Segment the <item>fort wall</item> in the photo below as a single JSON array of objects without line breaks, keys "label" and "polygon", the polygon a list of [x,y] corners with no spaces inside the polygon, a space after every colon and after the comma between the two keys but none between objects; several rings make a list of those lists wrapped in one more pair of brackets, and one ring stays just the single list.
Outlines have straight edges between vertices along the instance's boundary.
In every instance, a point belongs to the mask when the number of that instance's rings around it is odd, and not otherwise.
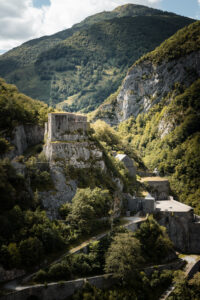
[{"label": "fort wall", "polygon": [[81,289],[84,285],[84,283],[89,282],[90,284],[103,289],[109,288],[117,282],[109,275],[101,275],[87,278],[83,278],[71,281],[65,281],[58,283],[51,283],[46,286],[41,284],[42,285],[37,285],[28,287],[20,291],[11,293],[6,296],[1,297],[1,300],[29,300],[33,299],[44,300],[64,300],[74,294],[77,290]]},{"label": "fort wall", "polygon": [[86,116],[79,115],[71,113],[50,113],[48,116],[48,122],[45,126],[46,143],[44,146],[44,151],[46,158],[50,161],[63,160],[69,165],[79,168],[90,168],[92,165],[103,170],[105,169],[105,164],[103,160],[103,153],[97,146],[94,142],[90,141],[88,134],[89,124]]},{"label": "fort wall", "polygon": [[51,142],[58,141],[62,141],[75,140],[79,139],[83,136],[85,136],[87,131],[89,128],[89,124],[87,121],[87,117],[85,116],[69,113],[52,113],[48,114],[48,124],[46,129],[47,129],[48,140]]},{"label": "fort wall", "polygon": [[151,194],[155,199],[156,200],[167,200],[170,194],[170,189],[169,182],[167,178],[159,177],[144,177],[140,180],[144,183],[146,183],[150,186],[151,190]]}]

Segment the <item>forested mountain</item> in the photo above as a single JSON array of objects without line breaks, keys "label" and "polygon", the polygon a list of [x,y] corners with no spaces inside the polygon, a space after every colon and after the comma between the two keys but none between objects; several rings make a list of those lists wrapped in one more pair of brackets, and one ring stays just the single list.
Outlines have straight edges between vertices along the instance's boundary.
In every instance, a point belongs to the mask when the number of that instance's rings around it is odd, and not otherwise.
[{"label": "forested mountain", "polygon": [[119,7],[111,12],[105,12],[89,17],[82,22],[75,25],[71,28],[50,36],[30,41],[6,53],[0,57],[0,76],[4,77],[8,82],[16,84],[20,91],[32,97],[44,101],[49,104],[54,105],[62,102],[60,106],[66,110],[71,111],[82,111],[87,112],[95,109],[105,99],[118,88],[129,67],[140,57],[144,54],[152,50],[167,38],[176,32],[177,30],[194,21],[188,18],[138,5],[130,5],[132,4]]},{"label": "forested mountain", "polygon": [[[124,5],[111,12],[104,12],[90,17],[68,29],[51,36],[27,42],[0,57],[0,73],[10,82],[15,82],[19,88],[0,79],[0,284],[0,295],[5,299],[21,295],[29,299],[38,299],[34,291],[39,288],[39,298],[58,297],[65,300],[65,284],[67,284],[67,292],[71,290],[69,283],[81,277],[95,276],[95,281],[106,272],[105,280],[117,280],[111,288],[101,290],[86,284],[69,299],[159,299],[169,285],[176,283],[173,297],[178,299],[186,293],[189,298],[199,294],[199,274],[191,281],[183,281],[172,269],[182,268],[184,264],[174,250],[199,253],[199,217],[194,215],[191,207],[186,207],[173,200],[165,201],[169,195],[192,206],[200,215],[200,100],[200,23],[187,18],[137,5]],[[151,197],[156,190],[141,179],[140,174],[148,176],[156,167],[159,174],[169,177],[171,190],[158,201]],[[47,104],[73,111],[81,110],[87,112],[99,106],[96,110],[88,114],[94,123],[89,125],[85,116],[69,114],[58,111]],[[169,187],[166,178],[154,178],[157,185]],[[23,91],[43,101],[35,100],[21,93]],[[170,241],[166,229],[176,237]],[[195,244],[194,251],[188,245],[192,240]],[[147,53],[160,43],[164,42],[152,52]],[[164,203],[164,209],[159,209],[160,202]],[[119,157],[128,159],[127,165]],[[179,248],[180,241],[184,246]],[[171,203],[178,207],[172,208]]]},{"label": "forested mountain", "polygon": [[172,190],[176,197],[196,208],[196,212],[200,212],[200,204],[199,200],[200,190],[199,180],[200,160],[200,107],[199,103],[200,85],[200,73],[199,69],[200,61],[200,22],[198,21],[184,28],[183,28],[153,51],[149,53],[136,62],[130,69],[119,91],[109,97],[92,116],[96,119],[100,118],[114,125],[119,124],[119,130],[143,157],[145,163],[152,170],[157,167],[161,174],[169,176]]}]

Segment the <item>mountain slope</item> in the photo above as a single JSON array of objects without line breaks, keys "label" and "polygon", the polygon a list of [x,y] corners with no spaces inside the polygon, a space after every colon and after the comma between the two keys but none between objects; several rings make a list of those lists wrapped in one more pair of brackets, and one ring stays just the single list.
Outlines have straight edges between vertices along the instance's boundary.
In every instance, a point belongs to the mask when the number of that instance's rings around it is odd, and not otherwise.
[{"label": "mountain slope", "polygon": [[[45,258],[48,265],[52,260],[61,255],[60,250],[67,252],[74,242],[80,243],[89,235],[94,236],[97,231],[109,226],[107,222],[97,221],[103,217],[109,218],[109,213],[115,200],[115,210],[127,193],[134,193],[138,190],[135,178],[129,176],[128,171],[122,163],[113,157],[111,145],[117,152],[121,150],[125,153],[129,153],[137,161],[136,157],[131,147],[121,141],[116,131],[105,124],[106,129],[101,134],[101,129],[96,126],[95,130],[86,130],[84,136],[84,142],[82,138],[83,131],[70,131],[76,141],[58,141],[51,143],[59,145],[59,149],[73,146],[67,157],[59,159],[60,152],[57,148],[55,160],[49,162],[41,146],[35,143],[34,148],[24,149],[16,155],[10,155],[16,145],[12,142],[15,134],[17,145],[22,141],[20,128],[28,126],[28,132],[23,132],[28,134],[32,143],[35,139],[31,130],[35,126],[44,127],[48,112],[53,111],[46,104],[32,99],[18,92],[17,88],[0,79],[0,109],[1,113],[0,126],[0,259],[1,273],[0,282],[15,278],[25,274],[25,270],[34,271]],[[64,204],[61,210],[62,219],[51,221],[48,217],[53,218],[58,217],[58,209]],[[76,204],[71,203],[73,196],[77,198]],[[44,143],[44,131],[39,142]],[[12,269],[12,273],[8,274],[4,270]],[[69,212],[71,212],[69,219],[64,220]],[[22,273],[15,269],[22,269]],[[138,164],[141,165],[139,158]]]},{"label": "mountain slope", "polygon": [[175,14],[165,12],[155,9],[139,5],[125,5],[119,7],[112,11],[108,12],[105,11],[88,17],[84,20],[68,29],[59,32],[49,36],[43,36],[43,37],[31,40],[24,43],[20,46],[13,49],[9,51],[3,55],[4,59],[12,59],[17,60],[18,65],[23,66],[35,61],[41,52],[48,50],[48,48],[52,47],[59,42],[66,39],[71,36],[77,31],[81,29],[85,29],[92,25],[96,23],[115,18],[120,18],[126,16],[134,17],[135,16],[145,15],[149,16],[158,15],[167,15],[171,16]]},{"label": "mountain slope", "polygon": [[117,89],[128,68],[136,60],[142,55],[153,49],[161,42],[180,29],[194,20],[138,5],[126,5],[118,8],[111,12],[105,12],[90,17],[68,30],[63,31],[52,36],[42,38],[28,42],[19,47],[8,52],[0,57],[0,74],[8,81],[17,85],[19,89],[28,95],[54,105],[65,100],[68,100],[61,104],[64,109],[73,111],[82,110],[86,112],[95,109],[106,98]]},{"label": "mountain slope", "polygon": [[119,91],[108,98],[92,115],[92,119],[102,119],[111,124],[115,125],[122,121],[128,119],[131,115],[136,117],[141,113],[146,112],[157,103],[159,103],[170,91],[174,89],[177,83],[189,87],[194,81],[198,79],[200,75],[200,71],[199,67],[200,63],[200,34],[200,22],[198,21],[184,28],[183,28],[153,51],[149,53],[140,59],[131,67],[126,76]]},{"label": "mountain slope", "polygon": [[47,114],[53,110],[42,102],[34,100],[30,98],[23,94],[19,93],[18,89],[14,85],[8,84],[0,77],[0,110],[1,114],[0,125],[0,136],[5,133],[9,135],[9,132],[15,127],[19,125],[23,125],[27,124],[44,126],[44,124],[47,120]]},{"label": "mountain slope", "polygon": [[200,95],[200,20],[179,31],[172,37],[166,41],[159,47],[136,62],[129,71],[119,91],[109,97],[105,103],[94,113],[93,118],[99,118],[113,124],[119,124],[118,129],[122,136],[126,136],[127,140],[142,156],[145,163],[150,170],[157,168],[162,175],[169,176],[172,191],[178,199],[194,207],[196,212],[200,213],[200,180],[199,176],[200,172]]},{"label": "mountain slope", "polygon": [[119,126],[119,130],[129,141],[142,155],[145,163],[151,170],[158,168],[159,172],[163,175],[169,176],[171,188],[176,198],[190,205],[195,208],[196,213],[200,213],[200,179],[199,175],[200,167],[200,103],[200,78],[186,89],[177,85],[173,92],[171,93],[158,104],[151,108],[148,113],[138,115],[137,119],[131,118],[123,122]]}]

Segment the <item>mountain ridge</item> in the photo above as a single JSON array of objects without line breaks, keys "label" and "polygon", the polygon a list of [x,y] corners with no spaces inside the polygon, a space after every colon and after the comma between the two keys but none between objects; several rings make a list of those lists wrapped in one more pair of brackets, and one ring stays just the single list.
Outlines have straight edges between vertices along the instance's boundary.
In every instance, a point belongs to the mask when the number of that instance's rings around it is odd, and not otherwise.
[{"label": "mountain ridge", "polygon": [[174,87],[174,85],[178,82],[187,86],[187,87],[195,81],[200,75],[199,71],[200,57],[199,53],[200,47],[199,37],[200,21],[198,21],[180,30],[154,50],[144,56],[134,63],[127,73],[127,75],[124,79],[120,89],[115,94],[110,96],[95,112],[92,112],[90,118],[96,119],[100,118],[114,126],[127,119],[132,115],[136,118],[140,113],[147,112],[155,104],[162,100]]},{"label": "mountain ridge", "polygon": [[[75,25],[70,29],[57,33],[50,37],[45,37],[28,42],[6,53],[0,57],[0,76],[4,77],[6,81],[17,85],[19,90],[33,98],[37,98],[49,104],[54,105],[63,102],[60,106],[68,111],[80,111],[87,112],[93,110],[106,98],[117,89],[130,66],[143,54],[153,49],[165,39],[172,35],[178,29],[190,23],[194,20],[142,6],[135,6],[129,5],[118,8],[117,14],[121,16],[116,18],[116,10],[109,13],[101,13],[90,17],[80,23]],[[102,42],[110,40],[114,43],[115,47],[110,43],[107,45]],[[81,49],[83,44],[85,49]],[[135,9],[138,11],[136,16]]]}]

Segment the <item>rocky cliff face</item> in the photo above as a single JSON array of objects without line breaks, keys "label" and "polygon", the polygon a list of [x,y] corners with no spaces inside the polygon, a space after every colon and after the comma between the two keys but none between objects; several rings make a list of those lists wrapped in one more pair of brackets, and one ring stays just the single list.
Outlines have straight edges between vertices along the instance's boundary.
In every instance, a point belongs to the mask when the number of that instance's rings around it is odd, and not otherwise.
[{"label": "rocky cliff face", "polygon": [[[166,62],[164,61],[159,64],[155,64],[150,60],[144,60],[134,65],[129,71],[124,81],[116,99],[111,103],[106,102],[100,107],[95,116],[95,119],[102,119],[112,125],[116,125],[132,116],[136,117],[141,113],[146,112],[155,104],[160,102],[169,92],[173,90],[174,86],[178,83],[187,87],[191,85],[200,75],[200,71],[199,67],[200,63],[200,51],[197,51],[183,57]],[[164,127],[163,131],[167,131],[168,129]]]},{"label": "rocky cliff face", "polygon": [[[103,154],[101,150],[96,146],[94,142],[89,141],[85,135],[85,141],[80,141],[71,139],[71,141],[61,141],[51,142],[48,138],[44,147],[44,151],[45,155],[49,162],[51,177],[53,181],[54,185],[54,190],[50,191],[41,192],[40,195],[41,200],[49,218],[54,219],[58,218],[59,216],[58,210],[61,205],[68,202],[71,202],[76,193],[77,187],[77,180],[67,180],[65,166],[71,166],[75,168],[81,169],[95,167],[105,171],[105,163],[103,159]],[[71,174],[68,174],[70,179]]]},{"label": "rocky cliff face", "polygon": [[64,171],[63,164],[62,162],[57,162],[55,163],[51,163],[50,166],[50,172],[52,180],[54,184],[54,190],[41,192],[40,191],[39,196],[42,202],[43,206],[46,211],[47,215],[50,219],[55,219],[59,217],[59,213],[58,213],[60,206],[64,204],[65,203],[71,202],[72,198],[75,196],[77,188],[77,184],[75,180],[66,180],[66,175]]},{"label": "rocky cliff face", "polygon": [[65,161],[66,164],[69,165],[79,168],[89,168],[93,165],[102,169],[105,169],[105,165],[103,159],[103,154],[101,150],[97,148],[97,147],[94,142],[87,141],[83,141],[85,142],[57,142],[53,143],[51,142],[47,143],[44,147],[44,151],[47,158],[51,161],[57,161],[61,160]]},{"label": "rocky cliff face", "polygon": [[[50,141],[45,144],[44,149],[45,156],[49,160],[50,172],[54,185],[54,190],[50,191],[40,192],[40,198],[49,218],[54,219],[58,218],[59,216],[58,210],[61,205],[68,202],[71,202],[76,193],[77,187],[77,180],[67,180],[65,166],[71,166],[78,169],[90,169],[91,167],[95,167],[105,171],[105,163],[103,159],[103,154],[101,150],[91,141],[78,142],[50,142]],[[68,174],[69,178],[71,177],[71,174]]]},{"label": "rocky cliff face", "polygon": [[14,146],[14,149],[10,152],[9,156],[10,158],[14,158],[16,156],[22,155],[27,148],[43,142],[44,140],[44,128],[41,127],[37,125],[20,125],[16,127],[15,127],[10,138],[9,139],[10,143]]},{"label": "rocky cliff face", "polygon": [[49,163],[51,177],[54,184],[54,190],[42,192],[40,192],[40,197],[48,216],[53,219],[59,217],[58,210],[61,205],[71,201],[76,193],[78,178],[76,180],[72,180],[71,174],[66,174],[69,166],[78,169],[86,169],[97,168],[105,171],[106,169],[102,151],[95,142],[90,139],[89,130],[89,125],[85,116],[67,113],[52,113],[48,115],[48,123],[46,124],[45,137],[46,141],[43,150],[45,156]]}]

